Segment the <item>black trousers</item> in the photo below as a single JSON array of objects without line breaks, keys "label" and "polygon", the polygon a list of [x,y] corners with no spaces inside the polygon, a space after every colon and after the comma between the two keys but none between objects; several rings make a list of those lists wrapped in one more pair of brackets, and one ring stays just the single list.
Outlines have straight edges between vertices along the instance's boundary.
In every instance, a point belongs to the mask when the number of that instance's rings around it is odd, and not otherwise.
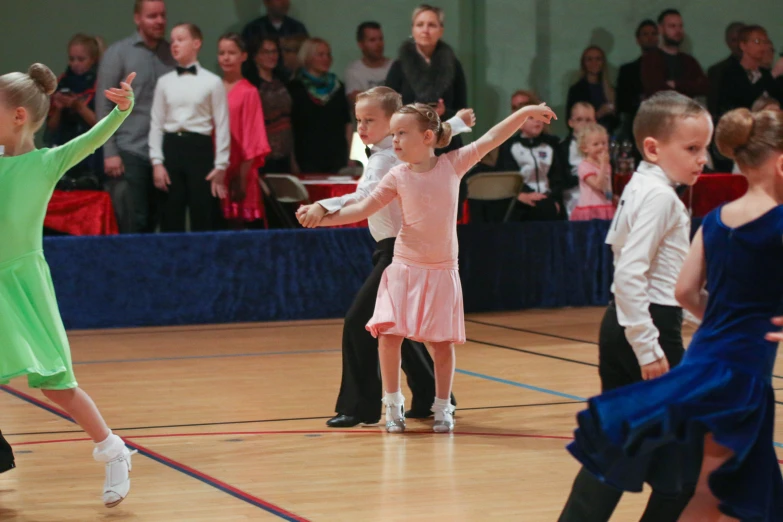
[{"label": "black trousers", "polygon": [[[392,262],[395,238],[389,238],[379,242],[373,255],[374,268],[355,298],[345,318],[342,343],[342,356],[343,366],[341,386],[335,409],[337,413],[354,416],[366,422],[376,422],[381,414],[382,385],[379,370],[378,341],[364,328],[373,314],[377,295],[383,272]],[[430,411],[435,395],[434,368],[433,361],[424,344],[405,339],[402,345],[402,369],[406,374],[408,385],[412,392],[411,409],[420,412]]]},{"label": "black trousers", "polygon": [[0,473],[7,471],[15,467],[14,455],[11,446],[5,439],[0,431]]},{"label": "black trousers", "polygon": [[205,180],[214,167],[214,145],[210,136],[192,133],[183,132],[165,134],[163,142],[164,163],[171,182],[167,192],[160,192],[160,204],[161,214],[160,223],[162,232],[185,232],[186,214],[189,210],[191,230],[195,232],[219,230],[223,222],[220,212],[219,200],[212,195],[210,182]]},{"label": "black trousers", "polygon": [[[616,306],[613,300],[606,310],[599,332],[599,372],[603,392],[629,385],[642,380],[641,370],[634,352],[625,336],[624,329],[618,322]],[[621,498],[623,492],[605,484],[582,467],[575,480],[569,497],[558,522],[605,522],[609,520]],[[671,367],[678,365],[684,354],[682,338],[682,310],[678,307],[650,304],[650,312],[653,321],[660,334],[659,343]],[[653,491],[640,522],[676,522],[692,496],[695,484],[676,497],[668,496]]]}]

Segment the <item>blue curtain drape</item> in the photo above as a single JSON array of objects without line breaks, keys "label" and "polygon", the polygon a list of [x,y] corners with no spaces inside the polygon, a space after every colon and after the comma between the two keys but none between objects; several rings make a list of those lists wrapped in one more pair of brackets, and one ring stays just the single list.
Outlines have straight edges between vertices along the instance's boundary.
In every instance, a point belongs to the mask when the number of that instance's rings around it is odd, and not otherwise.
[{"label": "blue curtain drape", "polygon": [[[60,308],[66,327],[73,329],[315,319],[342,317],[370,270],[374,243],[366,229],[322,229],[97,237],[46,237],[45,253],[50,265]],[[587,222],[517,223],[459,226],[460,266],[466,313],[545,307],[604,305],[608,300],[612,274],[612,256],[604,241],[609,222]]]}]

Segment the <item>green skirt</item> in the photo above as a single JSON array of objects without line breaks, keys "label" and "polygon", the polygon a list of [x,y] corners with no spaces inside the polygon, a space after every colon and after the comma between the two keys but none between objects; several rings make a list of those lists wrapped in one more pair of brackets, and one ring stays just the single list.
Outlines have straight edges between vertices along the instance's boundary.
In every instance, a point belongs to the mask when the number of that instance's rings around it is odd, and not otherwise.
[{"label": "green skirt", "polygon": [[73,372],[69,344],[58,308],[49,268],[41,250],[0,264],[0,384],[7,384],[10,379],[27,375],[30,387],[57,390],[75,388],[77,383]]}]

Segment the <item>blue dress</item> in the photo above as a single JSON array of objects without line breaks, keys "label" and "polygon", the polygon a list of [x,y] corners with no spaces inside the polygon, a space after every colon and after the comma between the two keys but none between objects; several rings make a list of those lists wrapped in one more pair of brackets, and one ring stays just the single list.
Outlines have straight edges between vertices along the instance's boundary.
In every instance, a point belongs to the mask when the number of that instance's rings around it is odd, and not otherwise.
[{"label": "blue dress", "polygon": [[754,221],[733,229],[720,222],[720,207],[705,218],[702,229],[706,259],[708,300],[705,316],[680,365],[660,378],[611,391],[589,400],[587,409],[579,413],[575,440],[567,448],[589,471],[611,486],[628,491],[641,491],[645,481],[659,492],[672,495],[696,483],[699,474],[705,435],[711,432],[716,442],[732,450],[734,455],[711,475],[708,486],[720,502],[721,511],[744,522],[783,521],[783,478],[773,445],[775,399],[771,382],[777,346],[763,337],[777,328],[769,322],[773,316],[782,314],[783,280],[783,205],[774,208]]}]

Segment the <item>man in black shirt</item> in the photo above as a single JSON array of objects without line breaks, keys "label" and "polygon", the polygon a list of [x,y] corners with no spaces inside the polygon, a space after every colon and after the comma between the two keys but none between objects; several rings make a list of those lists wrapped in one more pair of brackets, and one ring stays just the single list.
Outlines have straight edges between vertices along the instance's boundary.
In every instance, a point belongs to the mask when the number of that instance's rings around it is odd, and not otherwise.
[{"label": "man in black shirt", "polygon": [[252,42],[267,36],[278,37],[284,52],[280,54],[280,67],[284,65],[284,55],[289,52],[289,40],[296,42],[295,49],[290,49],[295,54],[298,50],[298,44],[309,36],[305,25],[301,22],[288,16],[290,5],[290,0],[264,0],[267,14],[256,19],[247,24],[243,30],[242,37],[248,47],[252,47]]},{"label": "man in black shirt", "polygon": [[708,69],[709,91],[707,99],[707,104],[709,112],[715,117],[718,113],[719,91],[723,73],[730,64],[738,62],[742,56],[739,34],[745,24],[741,22],[736,21],[729,24],[725,31],[725,42],[731,53],[727,58],[713,65]]},{"label": "man in black shirt", "polygon": [[[621,126],[623,136],[632,140],[631,126],[636,113],[642,100],[643,92],[641,78],[641,56],[635,60],[621,66],[618,74],[616,94],[617,109],[622,121]],[[658,47],[659,36],[658,25],[652,20],[648,19],[641,22],[636,30],[636,40],[643,54]]]}]

